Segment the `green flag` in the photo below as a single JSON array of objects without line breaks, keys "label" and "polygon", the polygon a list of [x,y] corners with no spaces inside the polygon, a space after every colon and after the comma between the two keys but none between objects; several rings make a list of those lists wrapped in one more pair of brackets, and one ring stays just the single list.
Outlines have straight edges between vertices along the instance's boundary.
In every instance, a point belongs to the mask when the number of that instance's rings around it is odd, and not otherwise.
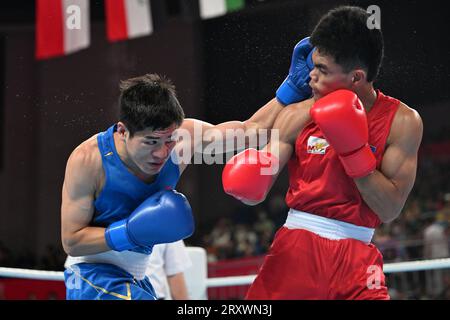
[{"label": "green flag", "polygon": [[245,4],[245,0],[226,0],[227,11],[230,12],[242,9],[243,8]]}]

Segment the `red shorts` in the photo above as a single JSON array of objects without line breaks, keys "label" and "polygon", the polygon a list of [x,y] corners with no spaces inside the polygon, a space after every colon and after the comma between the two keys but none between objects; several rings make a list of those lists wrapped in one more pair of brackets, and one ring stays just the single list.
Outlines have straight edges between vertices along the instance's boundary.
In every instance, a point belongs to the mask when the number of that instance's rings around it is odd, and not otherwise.
[{"label": "red shorts", "polygon": [[254,282],[247,293],[246,299],[285,299],[316,299],[320,300],[333,299],[343,300],[348,299],[369,299],[386,300],[390,299],[385,282],[385,277],[382,271],[383,265],[382,255],[372,243],[368,245],[358,240],[351,239],[337,240],[326,239],[306,230],[300,229],[289,229],[283,226],[277,233],[272,245]]}]

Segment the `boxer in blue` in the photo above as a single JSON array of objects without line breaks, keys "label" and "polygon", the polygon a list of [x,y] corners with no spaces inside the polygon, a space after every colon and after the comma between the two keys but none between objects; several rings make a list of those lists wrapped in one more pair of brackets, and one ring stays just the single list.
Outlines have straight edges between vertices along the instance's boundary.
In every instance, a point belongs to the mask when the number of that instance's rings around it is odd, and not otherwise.
[{"label": "boxer in blue", "polygon": [[[232,121],[214,125],[198,120],[184,118],[184,113],[176,97],[175,88],[170,82],[154,74],[149,74],[122,82],[121,87],[119,121],[104,132],[97,134],[80,144],[72,153],[68,159],[62,193],[61,222],[62,245],[68,256],[66,263],[65,280],[67,291],[67,299],[119,299],[132,300],[155,299],[154,291],[145,273],[152,248],[155,244],[173,242],[190,236],[194,229],[192,211],[186,198],[174,189],[188,162],[179,161],[176,150],[199,151],[204,143],[217,142],[217,131],[225,137],[225,130],[239,129],[244,132],[250,129],[270,129],[285,104],[307,98],[310,93],[307,84],[312,66],[305,62],[311,60],[311,48],[308,41],[303,40],[295,48],[290,73],[277,92],[277,98],[270,101],[246,121]],[[182,129],[191,136],[195,136],[195,128],[201,127],[201,139],[191,139],[175,140],[176,130]]]}]

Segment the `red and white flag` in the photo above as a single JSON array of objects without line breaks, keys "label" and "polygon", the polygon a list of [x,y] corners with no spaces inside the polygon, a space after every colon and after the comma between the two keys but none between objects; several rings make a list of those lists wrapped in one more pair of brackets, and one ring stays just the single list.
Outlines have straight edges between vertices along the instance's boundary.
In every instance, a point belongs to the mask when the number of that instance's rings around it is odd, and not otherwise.
[{"label": "red and white flag", "polygon": [[153,24],[151,12],[150,0],[105,0],[105,5],[107,25],[107,34],[108,40],[112,42],[122,40],[144,36],[151,34],[153,31]]},{"label": "red and white flag", "polygon": [[44,59],[64,55],[78,51],[89,46],[90,42],[89,5],[88,0],[36,0],[36,59]]}]

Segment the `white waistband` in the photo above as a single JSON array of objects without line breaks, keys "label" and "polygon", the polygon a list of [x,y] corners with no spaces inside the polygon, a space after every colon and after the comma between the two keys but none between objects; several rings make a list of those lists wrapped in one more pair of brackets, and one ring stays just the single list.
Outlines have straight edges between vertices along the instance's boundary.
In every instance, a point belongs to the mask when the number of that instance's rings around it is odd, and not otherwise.
[{"label": "white waistband", "polygon": [[304,229],[314,233],[322,237],[327,238],[332,240],[349,239],[349,238],[358,240],[368,244],[371,242],[375,229],[359,226],[344,222],[292,209],[290,209],[284,226],[290,229]]},{"label": "white waistband", "polygon": [[64,266],[67,268],[73,264],[82,263],[104,263],[111,264],[123,269],[132,275],[138,280],[141,280],[145,278],[146,270],[149,263],[150,255],[129,251],[124,251],[120,252],[114,251],[108,251],[97,254],[76,257],[68,256]]}]

